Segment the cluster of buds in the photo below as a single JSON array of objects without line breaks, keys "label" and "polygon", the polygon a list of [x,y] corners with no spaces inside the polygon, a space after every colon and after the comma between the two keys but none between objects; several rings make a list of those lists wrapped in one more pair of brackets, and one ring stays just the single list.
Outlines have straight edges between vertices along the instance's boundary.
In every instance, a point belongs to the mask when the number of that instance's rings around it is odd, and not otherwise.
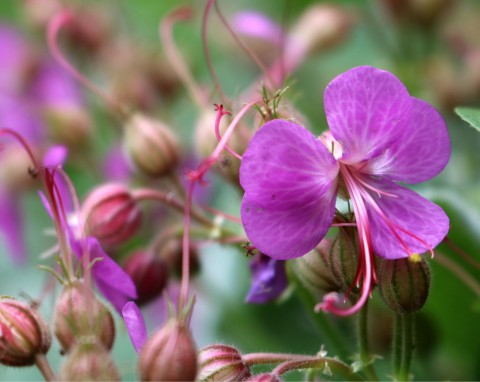
[{"label": "cluster of buds", "polygon": [[251,377],[250,367],[245,364],[239,351],[233,347],[225,345],[216,344],[205,347],[200,350],[198,355],[199,371],[196,379],[203,382],[212,381],[244,381]]}]

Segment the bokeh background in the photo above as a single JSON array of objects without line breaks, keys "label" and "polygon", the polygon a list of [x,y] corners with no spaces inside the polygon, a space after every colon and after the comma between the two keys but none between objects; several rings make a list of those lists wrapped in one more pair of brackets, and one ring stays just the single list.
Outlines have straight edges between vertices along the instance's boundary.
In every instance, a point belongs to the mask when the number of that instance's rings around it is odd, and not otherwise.
[{"label": "bokeh background", "polygon": [[[435,105],[446,119],[452,142],[452,156],[449,164],[440,176],[416,188],[418,192],[440,204],[452,219],[449,239],[475,260],[480,263],[480,135],[454,114],[454,106],[480,106],[480,2],[473,0],[339,0],[330,3],[341,9],[348,21],[332,43],[307,57],[289,77],[286,97],[305,119],[307,127],[318,134],[327,128],[322,99],[325,86],[338,74],[358,65],[370,65],[391,71],[403,81],[412,94]],[[65,6],[91,13],[85,16],[89,29],[106,27],[100,47],[61,42],[66,54],[83,74],[133,105],[165,121],[180,138],[184,152],[193,152],[194,130],[199,111],[166,61],[158,35],[159,24],[169,12],[181,6],[193,8],[193,19],[175,26],[174,38],[196,80],[207,89],[213,88],[201,40],[201,21],[206,1],[130,0],[62,1]],[[292,289],[277,302],[261,305],[245,304],[244,299],[249,287],[248,260],[239,248],[212,244],[200,248],[201,271],[194,282],[198,298],[192,325],[198,346],[220,343],[235,345],[243,352],[271,351],[315,354],[324,343],[330,355],[338,354],[318,325],[319,318],[311,313],[311,306]],[[424,308],[417,316],[417,346],[412,368],[415,380],[480,380],[480,297],[478,289],[480,270],[443,244],[438,247],[442,260],[429,259],[433,277],[430,296]],[[55,240],[45,232],[53,227],[35,191],[29,190],[19,195],[23,220],[23,229],[29,261],[21,267],[13,265],[0,237],[0,295],[39,297],[47,276],[35,266],[49,261],[38,258]],[[103,100],[82,87],[85,98],[85,111],[91,119],[93,133],[83,149],[73,153],[65,167],[72,179],[81,198],[104,179],[99,169],[123,122],[111,117]],[[212,60],[226,94],[234,99],[259,78],[260,70],[229,35],[213,10],[208,23],[208,41]],[[35,53],[45,57],[49,54],[41,19],[41,8],[47,12],[52,0],[1,0],[0,5],[0,24],[16,29]],[[219,0],[218,4],[228,20],[240,11],[253,10],[263,13],[288,31],[311,6],[328,2],[301,0],[258,1],[250,0],[228,1]],[[383,378],[389,378],[392,314],[384,307],[376,291],[371,302],[371,350],[384,358],[376,363]],[[211,205],[237,215],[241,196],[240,190],[213,176],[207,191]],[[135,380],[135,353],[121,320],[116,320],[118,332],[113,355],[125,380]],[[327,317],[344,332],[347,353],[353,356],[357,350],[353,328],[356,318],[335,319]],[[33,368],[14,369],[0,366],[0,380],[39,380],[41,375]],[[152,333],[163,317],[161,302],[155,302],[144,310]],[[161,66],[162,86],[151,86],[152,79],[147,72],[154,70],[146,63]],[[56,291],[44,298],[41,308],[47,318],[51,318]],[[56,369],[62,361],[57,344],[47,355]],[[279,54],[279,47],[261,48],[266,57]],[[125,44],[124,51],[117,49],[120,41]],[[43,129],[48,124],[39,113]],[[149,62],[143,58],[150,55],[157,58]],[[300,374],[292,374],[291,380],[301,378]],[[467,286],[465,281],[471,279],[475,284]]]}]

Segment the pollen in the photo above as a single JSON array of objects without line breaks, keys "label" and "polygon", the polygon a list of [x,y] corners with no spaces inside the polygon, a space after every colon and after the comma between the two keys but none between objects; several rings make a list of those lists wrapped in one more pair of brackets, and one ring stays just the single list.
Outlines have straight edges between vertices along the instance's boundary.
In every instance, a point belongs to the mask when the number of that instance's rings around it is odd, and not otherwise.
[{"label": "pollen", "polygon": [[412,262],[414,263],[418,263],[422,261],[422,258],[420,254],[416,253],[412,253],[409,257],[408,259]]}]

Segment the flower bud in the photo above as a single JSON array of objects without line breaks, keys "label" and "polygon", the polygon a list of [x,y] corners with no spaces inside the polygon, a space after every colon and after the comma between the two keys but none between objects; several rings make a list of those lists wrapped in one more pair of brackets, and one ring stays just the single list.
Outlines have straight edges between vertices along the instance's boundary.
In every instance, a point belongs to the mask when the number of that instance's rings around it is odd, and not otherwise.
[{"label": "flower bud", "polygon": [[197,373],[197,362],[196,347],[188,327],[172,318],[167,324],[153,335],[146,343],[142,349],[139,358],[139,367],[140,379],[143,381],[194,381]]},{"label": "flower bud", "polygon": [[91,343],[76,343],[68,355],[61,368],[59,375],[59,381],[120,381],[121,379],[117,369],[109,353],[102,345],[95,342]]},{"label": "flower bud", "polygon": [[9,366],[30,366],[34,364],[37,355],[47,353],[51,344],[51,335],[47,324],[35,309],[21,302],[12,299],[2,298],[0,300],[0,363]]},{"label": "flower bud", "polygon": [[10,145],[1,149],[0,156],[1,163],[0,170],[0,184],[4,187],[11,191],[17,192],[18,191],[33,186],[35,183],[31,176],[28,174],[28,170],[31,165],[31,161],[23,148],[18,145]]},{"label": "flower bud", "polygon": [[310,293],[318,298],[324,294],[330,292],[341,290],[341,284],[336,278],[331,269],[331,263],[330,254],[332,246],[332,242],[327,239],[323,239],[317,247],[305,255],[301,257],[292,260],[288,262],[297,278]]},{"label": "flower bud", "polygon": [[88,235],[96,237],[103,246],[114,246],[123,243],[132,237],[137,231],[141,223],[141,211],[137,203],[128,189],[122,185],[116,184],[105,184],[98,187],[91,192],[86,199],[82,207],[82,214]]},{"label": "flower bud", "polygon": [[329,4],[317,4],[307,9],[293,28],[291,34],[291,41],[288,45],[299,45],[306,53],[311,54],[317,53],[333,46],[339,43],[345,39],[350,29],[351,21],[351,17],[342,7]]},{"label": "flower bud", "polygon": [[43,114],[46,120],[50,136],[56,143],[64,144],[70,148],[75,149],[85,147],[92,134],[92,125],[89,115],[80,107],[72,105],[51,105],[43,108]]},{"label": "flower bud", "polygon": [[173,171],[177,164],[179,159],[179,150],[177,140],[167,126],[159,121],[140,113],[135,113],[128,121],[125,128],[125,143],[127,151],[133,163],[140,171],[149,176],[156,177],[164,176]]},{"label": "flower bud", "polygon": [[340,285],[340,289],[346,290],[353,284],[358,264],[358,237],[354,228],[343,228],[339,230],[337,237],[336,237],[333,242],[329,253],[331,270],[337,283]]},{"label": "flower bud", "polygon": [[64,352],[69,352],[76,343],[83,340],[86,337],[93,339],[99,343],[107,350],[112,348],[115,337],[115,327],[113,318],[110,312],[95,296],[90,289],[89,291],[82,281],[78,281],[65,287],[62,292],[55,307],[54,332]]},{"label": "flower bud", "polygon": [[230,346],[215,344],[201,349],[198,355],[199,371],[197,378],[198,381],[243,381],[251,376],[250,368],[243,362],[242,357],[238,350]]},{"label": "flower bud", "polygon": [[399,314],[416,312],[421,309],[427,300],[431,278],[428,263],[419,255],[411,255],[410,257],[396,260],[385,260],[381,266],[379,277],[379,288],[382,298],[389,308]]},{"label": "flower bud", "polygon": [[168,266],[164,260],[147,252],[142,251],[138,251],[128,257],[128,258],[123,267],[126,273],[130,276],[136,287],[138,297],[136,301],[138,305],[144,304],[159,296],[162,292],[167,284],[168,278]]},{"label": "flower bud", "polygon": [[[175,236],[167,237],[162,244],[156,248],[156,255],[163,260],[167,264],[169,271],[174,276],[181,277],[182,267],[182,259],[183,253],[182,240]],[[198,273],[200,266],[199,258],[197,250],[191,245],[189,249],[190,263],[190,277]]]}]

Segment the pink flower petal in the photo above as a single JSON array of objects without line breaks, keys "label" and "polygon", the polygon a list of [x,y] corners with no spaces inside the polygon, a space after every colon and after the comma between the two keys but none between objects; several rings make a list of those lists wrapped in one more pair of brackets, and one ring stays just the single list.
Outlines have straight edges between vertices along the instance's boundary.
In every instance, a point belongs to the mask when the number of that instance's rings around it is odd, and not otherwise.
[{"label": "pink flower petal", "polygon": [[240,182],[249,200],[265,209],[284,210],[303,206],[321,198],[334,186],[335,178],[338,173],[338,164],[326,148],[314,135],[304,128],[294,123],[284,120],[273,120],[264,125],[256,132],[243,156],[240,172]]},{"label": "pink flower petal", "polygon": [[395,141],[398,134],[404,126],[404,117],[408,114],[411,107],[412,99],[404,85],[392,73],[371,67],[364,66],[351,69],[333,79],[327,87],[324,96],[325,110],[329,126],[333,136],[343,147],[343,154],[342,161],[349,163],[357,163],[376,156],[389,147]]},{"label": "pink flower petal", "polygon": [[411,253],[423,253],[439,244],[447,235],[449,228],[449,219],[443,210],[439,206],[410,190],[392,183],[384,183],[376,186],[389,193],[396,195],[397,197],[372,195],[373,199],[387,217],[397,226],[410,233],[409,235],[397,228],[396,232],[408,247],[409,253],[404,247],[401,242],[392,232],[379,214],[367,204],[367,208],[370,224],[373,249],[376,254],[387,259],[395,259],[407,257]]},{"label": "pink flower petal", "polygon": [[249,36],[270,42],[276,45],[280,45],[285,37],[282,29],[280,26],[263,14],[255,11],[243,11],[236,14],[235,15],[232,21],[232,28],[239,34]]},{"label": "pink flower petal", "polygon": [[139,353],[147,339],[147,331],[145,322],[143,317],[138,306],[134,302],[130,301],[123,307],[122,311],[122,315],[129,335],[133,345],[137,353]]},{"label": "pink flower petal", "polygon": [[382,154],[373,160],[371,164],[373,174],[382,176],[390,180],[408,183],[417,183],[425,181],[437,175],[446,165],[450,157],[450,141],[445,123],[442,117],[434,108],[424,101],[412,97],[412,106],[407,123],[403,126],[392,145]]},{"label": "pink flower petal", "polygon": [[314,248],[326,234],[333,220],[335,209],[335,193],[333,189],[321,199],[315,199],[306,204],[287,209],[275,209],[263,207],[251,200],[245,196],[242,202],[241,211],[241,217],[246,234],[253,245],[261,252],[274,259],[281,260],[291,259],[304,255]]}]

